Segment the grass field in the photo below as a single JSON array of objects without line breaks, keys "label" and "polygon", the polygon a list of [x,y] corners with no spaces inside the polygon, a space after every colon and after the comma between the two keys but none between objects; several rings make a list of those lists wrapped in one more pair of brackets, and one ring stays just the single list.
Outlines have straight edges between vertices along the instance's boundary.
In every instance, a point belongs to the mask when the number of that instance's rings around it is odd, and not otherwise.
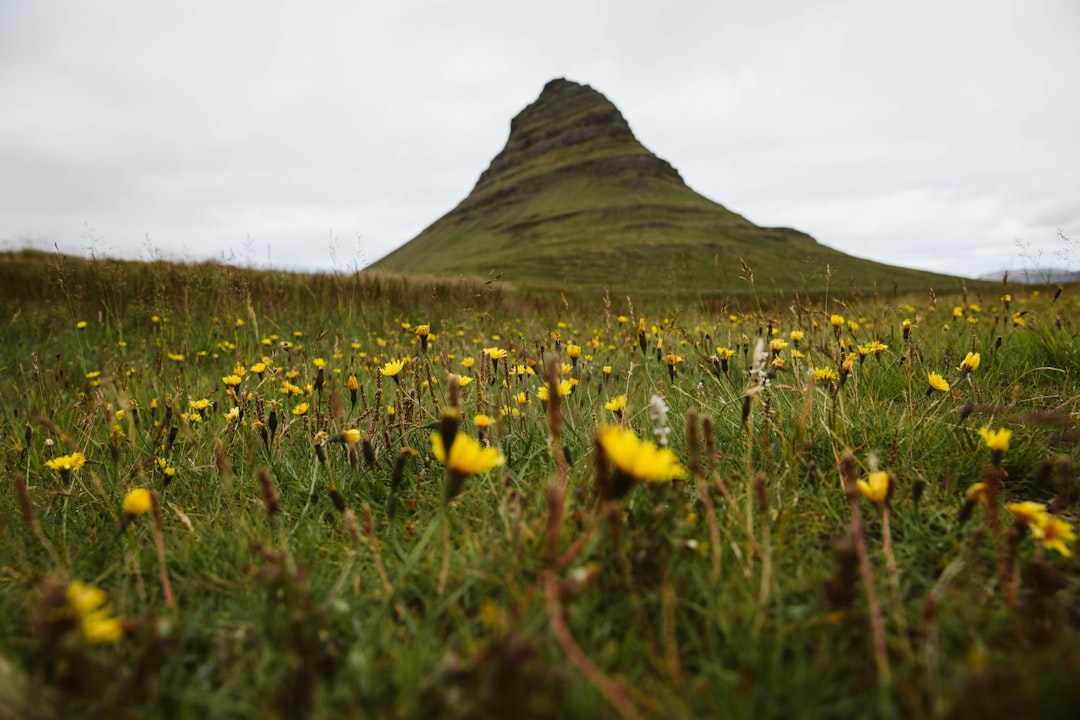
[{"label": "grass field", "polygon": [[0,717],[1044,717],[1080,704],[1080,579],[1076,556],[1074,471],[1080,427],[1076,288],[1002,286],[966,295],[820,294],[811,303],[755,286],[727,301],[535,298],[496,284],[427,281],[384,275],[294,276],[221,267],[84,261],[37,254],[8,254],[0,265],[4,326],[0,348],[0,549]]}]

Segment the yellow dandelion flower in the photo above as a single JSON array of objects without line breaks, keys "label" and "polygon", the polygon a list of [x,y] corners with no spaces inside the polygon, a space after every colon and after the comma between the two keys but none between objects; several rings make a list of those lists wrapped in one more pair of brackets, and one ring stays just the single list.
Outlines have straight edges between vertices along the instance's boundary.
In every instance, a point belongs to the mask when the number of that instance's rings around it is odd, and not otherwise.
[{"label": "yellow dandelion flower", "polygon": [[992,430],[988,427],[981,427],[978,432],[988,448],[994,453],[1005,453],[1008,449],[1012,433],[1011,430],[1004,428],[996,430]]},{"label": "yellow dandelion flower", "polygon": [[984,506],[988,505],[989,500],[988,496],[989,488],[988,484],[984,482],[976,482],[967,488],[965,495],[965,500],[971,503],[978,502]]},{"label": "yellow dandelion flower", "polygon": [[86,458],[81,452],[75,452],[69,455],[59,456],[53,459],[45,461],[46,466],[51,469],[56,470],[62,473],[67,473],[81,468],[86,462]]},{"label": "yellow dandelion flower", "polygon": [[866,499],[875,504],[880,506],[885,502],[888,496],[890,488],[890,480],[887,472],[883,471],[871,472],[865,480],[861,479],[857,480],[857,484],[860,491]]},{"label": "yellow dandelion flower", "polygon": [[1049,550],[1055,550],[1065,557],[1071,557],[1072,553],[1065,542],[1073,542],[1078,538],[1071,524],[1066,521],[1044,512],[1036,520],[1035,524],[1030,527],[1033,537],[1042,542],[1044,547]]},{"label": "yellow dandelion flower", "polygon": [[459,431],[454,438],[448,452],[440,433],[433,433],[430,438],[433,453],[437,459],[445,465],[449,473],[444,495],[444,500],[449,501],[459,493],[465,479],[470,476],[483,473],[503,464],[505,460],[496,448],[483,446],[479,441]]},{"label": "yellow dandelion flower", "polygon": [[473,417],[473,420],[476,426],[481,429],[485,429],[495,424],[496,420],[492,417],[485,414],[478,414]]},{"label": "yellow dandelion flower", "polygon": [[643,481],[653,483],[670,481],[687,477],[687,472],[671,449],[666,447],[661,448],[650,441],[639,439],[633,430],[610,426],[602,429],[597,433],[597,441],[603,450],[605,457],[616,473],[616,488],[615,497],[625,494],[633,481]]},{"label": "yellow dandelion flower", "polygon": [[829,367],[825,367],[821,368],[814,368],[813,372],[816,381],[823,383],[829,383],[837,379],[838,376],[835,370]]},{"label": "yellow dandelion flower", "polygon": [[396,379],[403,369],[405,365],[404,360],[394,360],[386,363],[380,368],[379,372],[384,376],[391,377]]},{"label": "yellow dandelion flower", "polygon": [[306,415],[309,409],[309,403],[303,402],[295,406],[292,411],[292,415],[299,417]]},{"label": "yellow dandelion flower", "polygon": [[132,517],[143,515],[150,511],[152,504],[151,492],[144,488],[134,488],[126,493],[122,502],[122,507],[125,514]]},{"label": "yellow dandelion flower", "polygon": [[930,391],[946,392],[950,389],[950,385],[941,374],[930,370],[928,373],[928,381]]},{"label": "yellow dandelion flower", "polygon": [[336,439],[340,442],[347,444],[357,444],[361,438],[361,432],[355,428],[349,428],[341,432]]},{"label": "yellow dandelion flower", "polygon": [[619,395],[606,402],[604,406],[606,410],[619,414],[624,410],[627,402],[627,399],[626,395]]},{"label": "yellow dandelion flower", "polygon": [[1030,501],[1023,501],[1025,502],[1010,503],[1006,507],[1018,525],[1034,526],[1041,515],[1045,515],[1047,510],[1046,505],[1041,503]]},{"label": "yellow dandelion flower", "polygon": [[961,378],[977,370],[980,364],[981,358],[979,353],[972,352],[968,352],[959,367]]},{"label": "yellow dandelion flower", "polygon": [[123,622],[112,615],[112,610],[107,604],[107,596],[102,590],[91,584],[73,580],[65,591],[68,604],[78,623],[81,635],[86,642],[94,644],[116,643],[123,635]]}]

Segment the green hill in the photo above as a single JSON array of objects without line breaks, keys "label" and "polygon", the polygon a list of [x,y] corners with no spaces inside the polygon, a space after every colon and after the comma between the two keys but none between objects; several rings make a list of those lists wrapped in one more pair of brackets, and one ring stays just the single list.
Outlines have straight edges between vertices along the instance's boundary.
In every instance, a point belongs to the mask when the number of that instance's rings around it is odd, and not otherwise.
[{"label": "green hill", "polygon": [[793,229],[760,227],[689,188],[672,165],[654,155],[637,140],[619,110],[600,93],[588,86],[557,78],[546,85],[538,99],[512,119],[509,139],[465,199],[408,243],[375,263],[373,269],[399,272],[500,278],[524,289],[603,290],[666,293],[686,291],[713,295],[747,289],[741,259],[752,268],[758,288],[819,292],[828,283],[838,289],[899,286],[902,290],[957,287],[959,279],[861,260],[821,245],[805,233]]}]

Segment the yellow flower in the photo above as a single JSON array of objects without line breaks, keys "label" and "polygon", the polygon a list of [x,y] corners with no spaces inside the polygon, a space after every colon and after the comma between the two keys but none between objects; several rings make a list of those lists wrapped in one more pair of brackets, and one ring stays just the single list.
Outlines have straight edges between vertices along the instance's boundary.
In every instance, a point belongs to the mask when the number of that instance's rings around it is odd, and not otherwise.
[{"label": "yellow flower", "polygon": [[320,369],[325,367],[326,363],[325,359],[320,357],[316,357],[318,358],[314,358],[312,362],[313,366]]},{"label": "yellow flower", "polygon": [[506,349],[496,347],[483,348],[484,354],[488,355],[493,362],[504,358],[508,355]]},{"label": "yellow flower", "polygon": [[225,386],[230,387],[234,387],[238,386],[241,382],[241,378],[238,374],[233,374],[222,377],[222,382]]},{"label": "yellow flower", "polygon": [[728,360],[735,354],[734,350],[728,347],[717,347],[716,352],[719,359],[724,360]]},{"label": "yellow flower", "polygon": [[[617,475],[621,474],[627,491],[629,488],[629,481],[664,482],[687,477],[687,472],[670,448],[660,448],[650,441],[639,439],[632,430],[609,426],[600,430],[597,435],[597,440],[601,447],[608,462],[613,466]],[[624,490],[615,494],[625,494]]]},{"label": "yellow flower", "polygon": [[814,376],[816,381],[827,383],[834,381],[838,378],[836,371],[828,367],[822,368],[814,368]]},{"label": "yellow flower", "polygon": [[564,378],[559,383],[557,390],[559,396],[562,397],[570,395],[577,382],[573,379],[568,379]]},{"label": "yellow flower", "polygon": [[292,411],[293,415],[298,417],[306,415],[309,409],[309,403],[303,402],[295,406]]},{"label": "yellow flower", "polygon": [[979,353],[968,352],[964,359],[961,363],[959,369],[962,377],[977,370],[979,366],[981,358]]},{"label": "yellow flower", "polygon": [[606,402],[604,406],[606,410],[620,414],[625,408],[627,400],[626,395],[619,395]]},{"label": "yellow flower", "polygon": [[111,608],[107,604],[107,595],[94,585],[73,580],[65,591],[68,604],[78,623],[82,636],[86,642],[94,644],[114,643],[123,636],[123,622],[113,616]]},{"label": "yellow flower", "polygon": [[260,376],[266,372],[267,368],[266,363],[262,362],[257,362],[250,367],[250,371]]},{"label": "yellow flower", "polygon": [[1044,504],[1031,501],[1023,501],[1025,502],[1011,503],[1006,506],[1008,510],[1013,517],[1017,524],[1031,526],[1035,525],[1041,515],[1045,515],[1047,509]]},{"label": "yellow flower", "polygon": [[467,369],[471,369],[475,363],[475,359],[472,357],[467,357],[462,359],[461,363],[463,367]]},{"label": "yellow flower", "polygon": [[866,480],[860,479],[857,482],[858,488],[866,499],[875,504],[880,505],[884,503],[888,496],[890,488],[890,480],[887,472],[883,471],[869,473]]},{"label": "yellow flower", "polygon": [[379,371],[382,375],[396,379],[403,369],[405,365],[404,360],[394,360],[385,363]]},{"label": "yellow flower", "polygon": [[476,414],[473,419],[476,426],[481,429],[485,429],[493,425],[497,421],[493,417],[483,414]]},{"label": "yellow flower", "polygon": [[928,373],[928,381],[930,389],[942,392],[947,392],[950,388],[949,384],[940,373],[932,371]]},{"label": "yellow flower", "polygon": [[281,389],[281,393],[288,395],[302,395],[305,391],[298,386],[286,380],[284,380]]},{"label": "yellow flower", "polygon": [[769,344],[770,351],[774,356],[778,354],[788,346],[787,342],[781,338],[773,338]]},{"label": "yellow flower", "polygon": [[235,406],[231,408],[227,412],[223,414],[226,421],[232,423],[230,422],[238,421],[240,417],[240,407]]},{"label": "yellow flower", "polygon": [[152,498],[150,492],[144,488],[134,488],[126,493],[123,499],[122,504],[123,511],[130,516],[140,516],[150,511],[152,504]]},{"label": "yellow flower", "polygon": [[346,384],[348,389],[352,392],[356,392],[359,388],[359,383],[356,375],[350,374],[347,379]]},{"label": "yellow flower", "polygon": [[485,448],[479,441],[462,432],[458,432],[453,441],[448,455],[445,449],[441,434],[433,433],[430,437],[433,452],[436,458],[445,465],[453,473],[465,477],[486,472],[504,463],[504,459],[497,449],[492,447]]},{"label": "yellow flower", "polygon": [[355,428],[350,428],[341,432],[338,437],[338,440],[346,444],[356,444],[361,439],[361,432]]},{"label": "yellow flower", "polygon": [[576,360],[580,357],[582,350],[581,345],[572,344],[568,344],[566,348],[567,354],[571,359]]},{"label": "yellow flower", "polygon": [[988,496],[989,486],[984,482],[976,482],[969,487],[965,493],[965,500],[972,503],[977,501],[983,505],[984,507],[988,505]]},{"label": "yellow flower", "polygon": [[804,333],[800,330],[793,330],[790,334],[790,340],[797,345],[804,337]]},{"label": "yellow flower", "polygon": [[202,411],[206,409],[210,406],[210,401],[207,399],[191,399],[189,404],[191,408],[197,411]]},{"label": "yellow flower", "polygon": [[1069,523],[1048,513],[1042,513],[1036,520],[1035,524],[1031,528],[1032,535],[1043,543],[1044,547],[1049,550],[1055,550],[1065,557],[1071,557],[1072,553],[1065,543],[1075,541],[1077,537],[1074,529]]},{"label": "yellow flower", "polygon": [[1008,450],[1011,437],[1011,430],[1004,428],[996,430],[992,430],[986,426],[979,429],[979,435],[984,441],[987,447],[994,453],[1003,453]]},{"label": "yellow flower", "polygon": [[845,320],[843,316],[838,314],[832,314],[830,318],[830,324],[839,331],[845,323]]},{"label": "yellow flower", "polygon": [[463,388],[473,382],[473,378],[469,376],[459,376],[458,379],[459,387]]},{"label": "yellow flower", "polygon": [[46,466],[51,469],[65,473],[77,470],[85,464],[86,458],[81,452],[75,452],[69,455],[60,456],[51,460],[46,460]]}]

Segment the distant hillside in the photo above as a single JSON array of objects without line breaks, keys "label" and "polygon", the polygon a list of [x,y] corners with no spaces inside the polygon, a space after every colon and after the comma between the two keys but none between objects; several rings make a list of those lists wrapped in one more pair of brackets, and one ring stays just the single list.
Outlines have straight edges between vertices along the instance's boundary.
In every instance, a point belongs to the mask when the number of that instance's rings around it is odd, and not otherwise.
[{"label": "distant hillside", "polygon": [[1001,270],[983,274],[978,279],[987,281],[1000,282],[1006,279],[1012,282],[1026,284],[1055,284],[1059,283],[1066,284],[1080,282],[1080,271],[1075,271],[1059,268],[1038,268],[1026,269],[1018,270]]},{"label": "distant hillside", "polygon": [[903,290],[957,287],[959,279],[861,260],[821,245],[804,233],[790,228],[764,228],[691,190],[672,165],[654,155],[637,140],[619,110],[600,93],[587,86],[559,78],[548,83],[538,98],[512,119],[509,139],[465,199],[408,243],[375,263],[373,269],[410,273],[497,277],[523,288],[580,290],[603,289],[661,294],[686,291],[711,294],[746,291],[740,259],[751,267],[760,289],[793,289],[818,292],[828,283],[837,289],[899,286]]}]

